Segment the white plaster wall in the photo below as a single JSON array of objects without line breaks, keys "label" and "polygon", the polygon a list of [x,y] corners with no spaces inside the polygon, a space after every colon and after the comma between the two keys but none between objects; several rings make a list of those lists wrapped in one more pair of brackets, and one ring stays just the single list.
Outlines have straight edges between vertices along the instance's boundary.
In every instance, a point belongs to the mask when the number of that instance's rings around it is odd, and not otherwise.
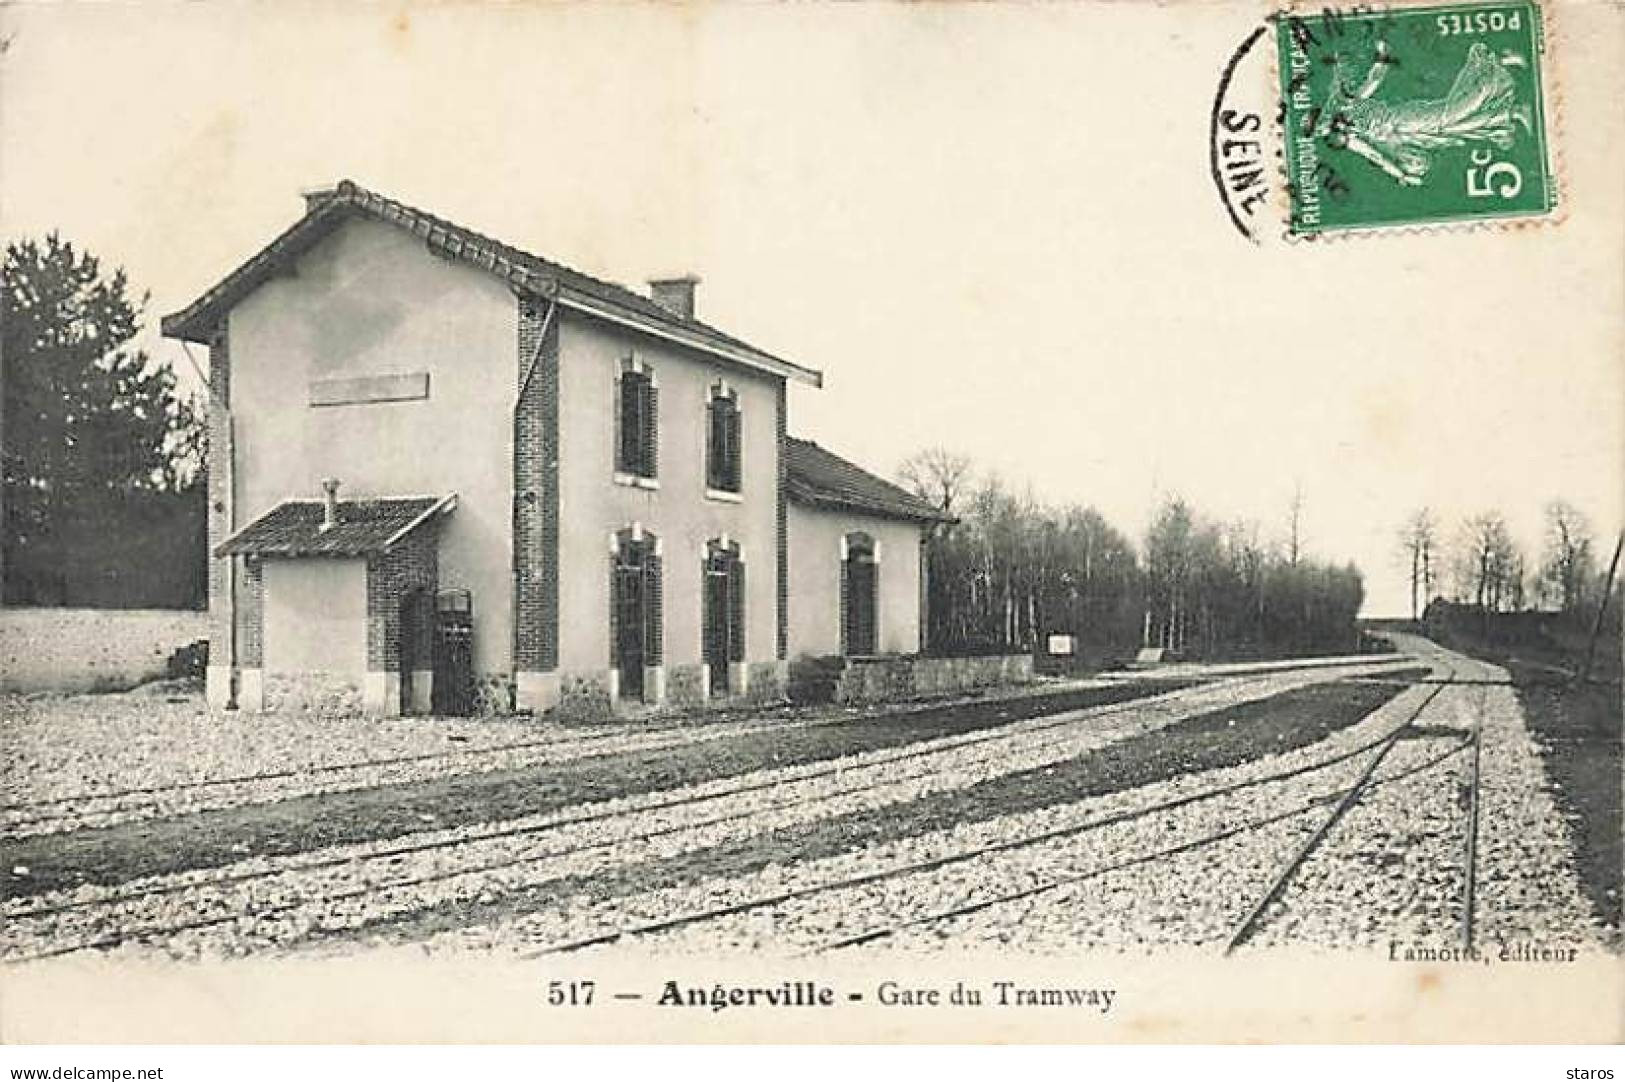
[{"label": "white plaster wall", "polygon": [[[560,324],[560,669],[565,672],[599,671],[608,667],[609,534],[635,521],[662,539],[664,562],[664,656],[667,667],[701,661],[702,604],[700,570],[706,540],[725,534],[741,543],[746,566],[746,657],[755,662],[774,660],[776,643],[776,382],[774,378],[713,363],[694,354],[582,316],[566,315]],[[659,387],[659,490],[629,487],[614,483],[614,386],[622,358],[632,351],[654,369]],[[705,487],[706,389],[720,376],[737,389],[742,417],[742,501],[735,503],[707,498]]]},{"label": "white plaster wall", "polygon": [[878,648],[881,653],[913,654],[919,651],[920,555],[924,530],[913,524],[851,512],[813,509],[791,502],[789,510],[789,656],[839,654],[841,647],[840,611],[841,539],[847,532],[866,531],[881,544],[877,594],[879,611]]},{"label": "white plaster wall", "polygon": [[122,610],[47,608],[0,608],[0,690],[17,692],[110,690],[124,689],[165,675],[168,658],[178,649],[208,637],[208,613],[188,610]]},{"label": "white plaster wall", "polygon": [[366,561],[359,559],[267,559],[263,565],[263,669],[272,675],[320,672],[354,677],[358,684],[367,670]]},{"label": "white plaster wall", "polygon": [[[232,391],[238,470],[236,529],[286,498],[319,498],[321,478],[334,475],[342,481],[341,497],[458,494],[459,500],[442,533],[439,562],[440,586],[471,590],[476,613],[475,668],[485,672],[509,672],[511,638],[512,410],[516,380],[517,302],[504,283],[481,271],[431,254],[420,239],[384,223],[357,219],[339,228],[298,260],[294,274],[272,279],[234,308],[230,320]],[[417,372],[429,372],[429,396],[423,400],[316,407],[308,405],[310,380]]]}]

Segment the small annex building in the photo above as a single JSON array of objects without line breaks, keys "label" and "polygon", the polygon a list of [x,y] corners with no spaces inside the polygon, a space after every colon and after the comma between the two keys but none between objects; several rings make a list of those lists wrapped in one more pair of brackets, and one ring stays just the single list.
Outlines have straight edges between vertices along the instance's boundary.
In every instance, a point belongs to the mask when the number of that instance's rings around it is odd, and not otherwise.
[{"label": "small annex building", "polygon": [[791,437],[786,440],[790,551],[790,635],[793,655],[862,657],[923,652],[927,591],[927,543],[931,529],[949,517],[918,497],[811,442]]},{"label": "small annex building", "polygon": [[792,655],[914,653],[921,645],[925,535],[943,516],[915,497],[819,447],[787,436],[787,383],[821,384],[820,374],[719,331],[695,317],[696,278],[651,281],[648,296],[587,276],[346,181],[306,195],[305,215],[186,308],[162,319],[164,334],[209,349],[209,703],[251,710],[362,708],[374,714],[542,711],[567,703],[603,710],[632,703],[693,705],[783,696]]}]

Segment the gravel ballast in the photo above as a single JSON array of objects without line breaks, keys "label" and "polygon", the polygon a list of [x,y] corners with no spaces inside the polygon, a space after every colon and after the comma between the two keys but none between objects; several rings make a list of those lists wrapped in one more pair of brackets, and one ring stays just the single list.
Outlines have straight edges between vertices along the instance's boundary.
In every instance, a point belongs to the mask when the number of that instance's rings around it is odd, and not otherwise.
[{"label": "gravel ballast", "polygon": [[[960,728],[928,713],[867,738],[855,727],[842,755],[808,754],[747,769],[662,775],[669,780],[557,803],[530,814],[468,815],[463,821],[421,820],[410,831],[173,868],[121,881],[36,891],[0,904],[0,954],[13,959],[85,944],[190,958],[419,942],[428,951],[706,953],[744,950],[794,954],[953,949],[979,945],[1050,954],[1091,947],[1135,951],[1194,946],[1222,951],[1243,918],[1378,753],[1381,739],[1423,708],[1376,769],[1372,786],[1325,835],[1259,922],[1246,951],[1292,946],[1381,951],[1391,942],[1449,942],[1460,933],[1470,736],[1482,723],[1476,927],[1482,942],[1605,944],[1575,881],[1565,833],[1516,701],[1495,670],[1438,650],[1430,682],[1402,687],[1392,660],[1255,674],[1047,716],[1020,708]],[[738,747],[763,739],[740,725]],[[728,755],[728,736],[701,749]],[[1440,688],[1447,672],[1470,682]]]},{"label": "gravel ballast", "polygon": [[[1316,672],[1231,681],[1053,718],[1036,718],[1008,724],[991,734],[978,731],[853,756],[827,764],[802,764],[750,776],[751,792],[729,796],[738,783],[724,778],[692,787],[616,800],[594,807],[595,820],[528,836],[514,832],[582,816],[579,808],[497,824],[434,830],[432,824],[410,839],[331,848],[280,858],[247,858],[219,868],[143,878],[120,887],[87,886],[7,903],[7,950],[27,952],[48,940],[106,938],[127,929],[164,927],[184,920],[210,920],[252,907],[277,910],[270,918],[242,922],[275,942],[300,938],[313,927],[348,927],[433,904],[467,905],[567,874],[580,875],[746,837],[780,826],[886,805],[1069,758],[1175,721],[1329,678]],[[233,939],[246,929],[213,924],[198,936]],[[527,864],[461,876],[459,870],[505,861]],[[66,903],[79,908],[28,920],[24,913]],[[434,875],[435,881],[392,890],[384,883]],[[209,880],[267,872],[275,875],[210,886]],[[708,802],[663,809],[676,798]],[[405,845],[445,845],[394,855]],[[336,894],[350,896],[329,904],[318,900]],[[150,899],[139,895],[155,888],[166,892]],[[114,908],[96,903],[123,898]],[[508,836],[481,840],[501,830]],[[911,775],[898,766],[906,757]]]}]

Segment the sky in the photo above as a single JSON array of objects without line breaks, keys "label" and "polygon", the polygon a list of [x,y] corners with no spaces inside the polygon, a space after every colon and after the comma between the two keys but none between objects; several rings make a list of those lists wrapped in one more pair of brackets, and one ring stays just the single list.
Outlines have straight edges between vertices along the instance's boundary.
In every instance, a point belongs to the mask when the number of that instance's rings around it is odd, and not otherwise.
[{"label": "sky", "polygon": [[[136,2],[114,5],[19,4],[0,9],[0,234],[8,240],[53,229],[127,270],[156,316],[183,307],[302,213],[301,190],[347,178],[535,252],[634,287],[662,274],[697,273],[702,318],[826,376],[823,389],[793,388],[790,429],[887,475],[914,450],[944,445],[1044,501],[1093,504],[1129,536],[1140,537],[1158,499],[1177,493],[1216,518],[1257,520],[1265,537],[1281,537],[1296,488],[1308,554],[1357,564],[1367,576],[1367,614],[1399,614],[1409,605],[1394,534],[1412,509],[1428,504],[1450,531],[1467,514],[1499,509],[1532,554],[1539,547],[1542,505],[1559,496],[1579,505],[1609,537],[1625,516],[1625,115],[1617,107],[1625,49],[1619,10],[1599,0],[1550,4],[1554,134],[1565,203],[1560,221],[1534,228],[1369,237],[1323,244],[1248,244],[1231,230],[1207,176],[1208,116],[1222,65],[1263,11],[1238,3],[917,4],[190,5]],[[187,375],[186,356],[154,334],[149,346]]]}]

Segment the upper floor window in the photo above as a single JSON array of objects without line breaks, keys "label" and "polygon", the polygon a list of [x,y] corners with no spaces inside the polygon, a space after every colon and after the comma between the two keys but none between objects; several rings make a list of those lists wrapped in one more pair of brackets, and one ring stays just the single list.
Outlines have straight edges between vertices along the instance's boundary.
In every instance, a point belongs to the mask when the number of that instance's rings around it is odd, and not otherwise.
[{"label": "upper floor window", "polygon": [[616,472],[639,478],[654,479],[658,470],[658,387],[653,371],[635,357],[628,357],[623,363],[616,384]]},{"label": "upper floor window", "polygon": [[708,406],[708,423],[706,481],[708,489],[722,492],[737,493],[741,491],[742,466],[741,417],[738,405],[737,392],[724,382],[712,385]]}]

